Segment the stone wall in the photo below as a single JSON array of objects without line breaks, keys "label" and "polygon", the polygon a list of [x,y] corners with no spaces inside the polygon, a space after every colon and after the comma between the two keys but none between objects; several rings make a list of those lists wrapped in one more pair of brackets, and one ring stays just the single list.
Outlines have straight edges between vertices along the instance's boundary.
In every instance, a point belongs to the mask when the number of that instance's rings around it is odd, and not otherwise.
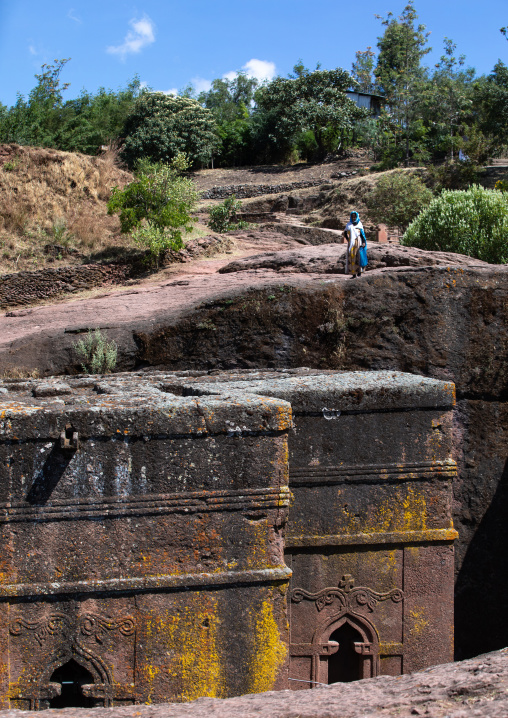
[{"label": "stone wall", "polygon": [[201,193],[201,199],[224,199],[233,195],[238,199],[255,197],[270,194],[275,194],[289,192],[296,189],[300,189],[323,185],[326,185],[327,189],[332,189],[328,180],[321,178],[319,179],[269,185],[262,184],[258,185],[247,184],[219,186],[214,187]]},{"label": "stone wall", "polygon": [[[395,675],[451,659],[453,631],[453,543],[456,535],[451,523],[451,483],[456,470],[450,454],[453,384],[394,372],[352,373],[295,370],[283,373],[269,372],[204,375],[154,373],[1,382],[0,392],[0,554],[3,558],[0,596],[0,706],[35,710],[46,707],[126,705],[306,687],[311,682],[347,681],[383,674]],[[290,494],[288,481],[294,496],[285,533]]]},{"label": "stone wall", "polygon": [[[32,272],[26,271],[10,274],[0,275],[0,309],[31,304],[35,302],[98,287],[124,283],[129,279],[150,273],[141,255],[130,263],[112,262],[100,264],[96,263],[47,269]],[[224,251],[232,246],[231,238],[213,235],[189,241],[182,250],[167,252],[162,263],[186,262],[199,257],[208,256],[218,251]]]},{"label": "stone wall", "polygon": [[291,407],[284,401],[246,395],[242,398],[180,398],[160,388],[160,383],[125,377],[118,379],[53,380],[4,384],[0,389],[0,480],[2,580],[0,593],[0,705],[34,710],[68,704],[68,686],[79,682],[81,705],[116,705],[193,699],[203,695],[232,695],[287,687],[287,629],[286,590],[290,574],[283,560],[283,535],[288,503],[286,456]]}]

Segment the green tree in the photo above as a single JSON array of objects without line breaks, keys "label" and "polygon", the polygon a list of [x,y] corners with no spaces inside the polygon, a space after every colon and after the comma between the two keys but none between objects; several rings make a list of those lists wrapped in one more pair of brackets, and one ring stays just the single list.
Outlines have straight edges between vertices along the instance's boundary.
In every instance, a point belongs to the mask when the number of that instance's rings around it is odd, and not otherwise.
[{"label": "green tree", "polygon": [[487,77],[479,78],[474,84],[473,102],[474,116],[482,133],[492,139],[497,147],[498,153],[506,147],[508,134],[508,68],[500,59],[494,67],[492,73]]},{"label": "green tree", "polygon": [[60,75],[69,59],[54,60],[54,65],[46,64],[42,65],[40,74],[36,74],[37,84],[30,92],[27,100],[19,93],[16,104],[3,116],[0,128],[0,142],[14,142],[27,145],[50,146],[55,146],[55,135],[59,128],[59,112],[62,105],[63,92],[69,87],[69,83],[60,84]]},{"label": "green tree", "polygon": [[108,204],[108,214],[118,213],[120,217],[121,229],[123,233],[133,232],[133,237],[135,241],[148,249],[150,261],[157,266],[163,253],[169,249],[179,250],[183,245],[182,232],[191,232],[193,220],[190,213],[197,200],[197,194],[192,180],[182,177],[181,172],[188,167],[184,155],[177,155],[171,165],[157,164],[151,165],[145,160],[142,171],[134,182],[127,185],[124,189],[114,188]]},{"label": "green tree", "polygon": [[14,142],[20,144],[54,147],[58,149],[96,154],[100,147],[120,138],[127,115],[131,112],[135,100],[141,93],[139,78],[135,77],[125,88],[116,92],[102,88],[94,95],[84,91],[75,99],[63,102],[63,93],[69,87],[68,82],[60,86],[60,75],[68,60],[55,60],[55,65],[42,65],[41,73],[36,75],[37,85],[31,90],[27,99],[19,95],[14,106],[0,112],[0,142]]},{"label": "green tree", "polygon": [[465,68],[465,55],[455,56],[456,45],[448,38],[444,38],[444,52],[430,77],[428,82],[423,85],[420,96],[420,107],[423,115],[429,127],[429,141],[432,145],[433,154],[439,153],[448,154],[452,162],[463,144],[458,128],[468,119],[472,111],[472,83],[475,73],[473,68]]},{"label": "green tree", "polygon": [[185,153],[192,166],[206,165],[210,161],[213,152],[218,143],[215,123],[211,111],[201,106],[196,100],[187,97],[173,96],[158,92],[142,94],[137,100],[132,112],[127,119],[124,128],[125,141],[123,156],[129,166],[133,167],[140,158],[146,157],[155,162],[168,163],[180,153]]},{"label": "green tree", "polygon": [[488,190],[476,184],[463,191],[443,190],[439,196],[435,197],[427,208],[418,215],[405,232],[402,242],[405,246],[413,246],[435,251],[451,251],[471,256],[487,262],[496,263],[508,263],[508,194],[497,190]]},{"label": "green tree", "polygon": [[351,130],[355,120],[365,115],[365,111],[359,109],[354,102],[346,97],[346,91],[357,84],[347,72],[339,68],[332,70],[316,70],[312,72],[297,65],[293,77],[287,78],[278,77],[258,89],[255,95],[258,111],[262,113],[268,141],[273,150],[278,150],[282,157],[287,156],[294,146],[299,135],[312,130],[316,144],[317,157],[322,158],[328,151],[335,150],[342,132]]},{"label": "green tree", "polygon": [[68,151],[75,151],[91,154],[96,154],[100,147],[116,141],[120,138],[127,118],[132,111],[135,101],[144,91],[140,86],[139,78],[137,76],[123,89],[116,91],[100,88],[95,95],[84,90],[77,99],[66,101],[60,111],[60,126],[56,134],[56,147]]},{"label": "green tree", "polygon": [[365,203],[369,211],[369,215],[374,221],[385,223],[389,226],[398,228],[402,233],[427,204],[432,200],[432,193],[418,176],[402,170],[397,170],[386,174],[381,177],[375,187],[365,198]]},{"label": "green tree", "polygon": [[361,92],[370,93],[374,93],[376,88],[376,80],[374,76],[375,60],[375,54],[369,45],[365,51],[356,51],[355,56],[355,60],[352,64],[352,70],[351,74],[353,78],[358,84],[358,88]]},{"label": "green tree", "polygon": [[258,83],[256,79],[247,77],[245,73],[239,73],[231,80],[226,78],[214,80],[209,91],[200,93],[197,100],[211,111],[217,125],[217,133],[220,139],[220,144],[217,148],[217,160],[218,164],[229,166],[243,164],[249,161],[249,153],[251,141],[251,109],[253,102],[255,89]]},{"label": "green tree", "polygon": [[385,28],[384,34],[378,41],[379,54],[375,72],[376,79],[385,97],[386,111],[389,119],[386,123],[393,138],[390,148],[394,162],[402,158],[407,166],[412,155],[417,154],[421,147],[424,134],[417,99],[425,73],[420,61],[432,49],[426,46],[429,33],[425,33],[425,26],[417,23],[418,16],[414,7],[413,1],[410,0],[397,20],[390,12],[385,19],[380,18]]}]

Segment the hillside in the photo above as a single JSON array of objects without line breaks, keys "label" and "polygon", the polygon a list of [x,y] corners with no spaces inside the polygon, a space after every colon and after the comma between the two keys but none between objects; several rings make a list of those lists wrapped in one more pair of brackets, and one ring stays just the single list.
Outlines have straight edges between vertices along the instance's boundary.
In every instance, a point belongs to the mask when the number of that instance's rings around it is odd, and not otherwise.
[{"label": "hillside", "polygon": [[123,186],[133,178],[130,173],[118,168],[115,153],[110,151],[96,157],[47,149],[4,144],[0,149],[0,272],[33,269],[57,262],[60,257],[67,263],[81,263],[84,258],[91,259],[128,246],[128,241],[120,235],[120,225],[117,217],[108,217],[106,205],[113,185]]}]

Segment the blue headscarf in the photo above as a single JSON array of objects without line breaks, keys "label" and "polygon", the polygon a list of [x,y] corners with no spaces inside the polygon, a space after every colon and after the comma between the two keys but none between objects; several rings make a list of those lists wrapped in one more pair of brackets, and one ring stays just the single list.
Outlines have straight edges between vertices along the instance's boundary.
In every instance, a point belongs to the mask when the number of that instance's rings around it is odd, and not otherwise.
[{"label": "blue headscarf", "polygon": [[350,221],[352,224],[357,225],[360,220],[359,213],[355,211],[352,211],[350,214]]}]

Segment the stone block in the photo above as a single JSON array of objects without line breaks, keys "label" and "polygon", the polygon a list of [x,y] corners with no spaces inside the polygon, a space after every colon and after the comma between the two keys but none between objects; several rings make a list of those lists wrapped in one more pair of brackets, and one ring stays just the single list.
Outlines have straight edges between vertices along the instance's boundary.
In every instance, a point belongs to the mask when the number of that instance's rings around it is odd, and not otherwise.
[{"label": "stone block", "polygon": [[455,401],[454,384],[397,372],[323,372],[302,369],[276,371],[147,373],[5,382],[0,386],[0,556],[0,706],[30,709],[175,701],[353,680],[380,674],[397,675],[453,659],[453,543],[456,536],[451,517],[451,483],[457,471],[451,456],[451,411]]},{"label": "stone block", "polygon": [[1,706],[36,709],[76,704],[86,706],[188,700],[202,696],[223,696],[287,687],[287,626],[286,593],[290,572],[284,564],[283,537],[289,496],[287,486],[287,434],[292,415],[288,402],[245,394],[244,398],[180,398],[136,377],[6,383],[0,407],[0,454],[2,478],[0,485],[0,539],[2,562],[0,580],[0,639],[4,648],[0,666]]}]

